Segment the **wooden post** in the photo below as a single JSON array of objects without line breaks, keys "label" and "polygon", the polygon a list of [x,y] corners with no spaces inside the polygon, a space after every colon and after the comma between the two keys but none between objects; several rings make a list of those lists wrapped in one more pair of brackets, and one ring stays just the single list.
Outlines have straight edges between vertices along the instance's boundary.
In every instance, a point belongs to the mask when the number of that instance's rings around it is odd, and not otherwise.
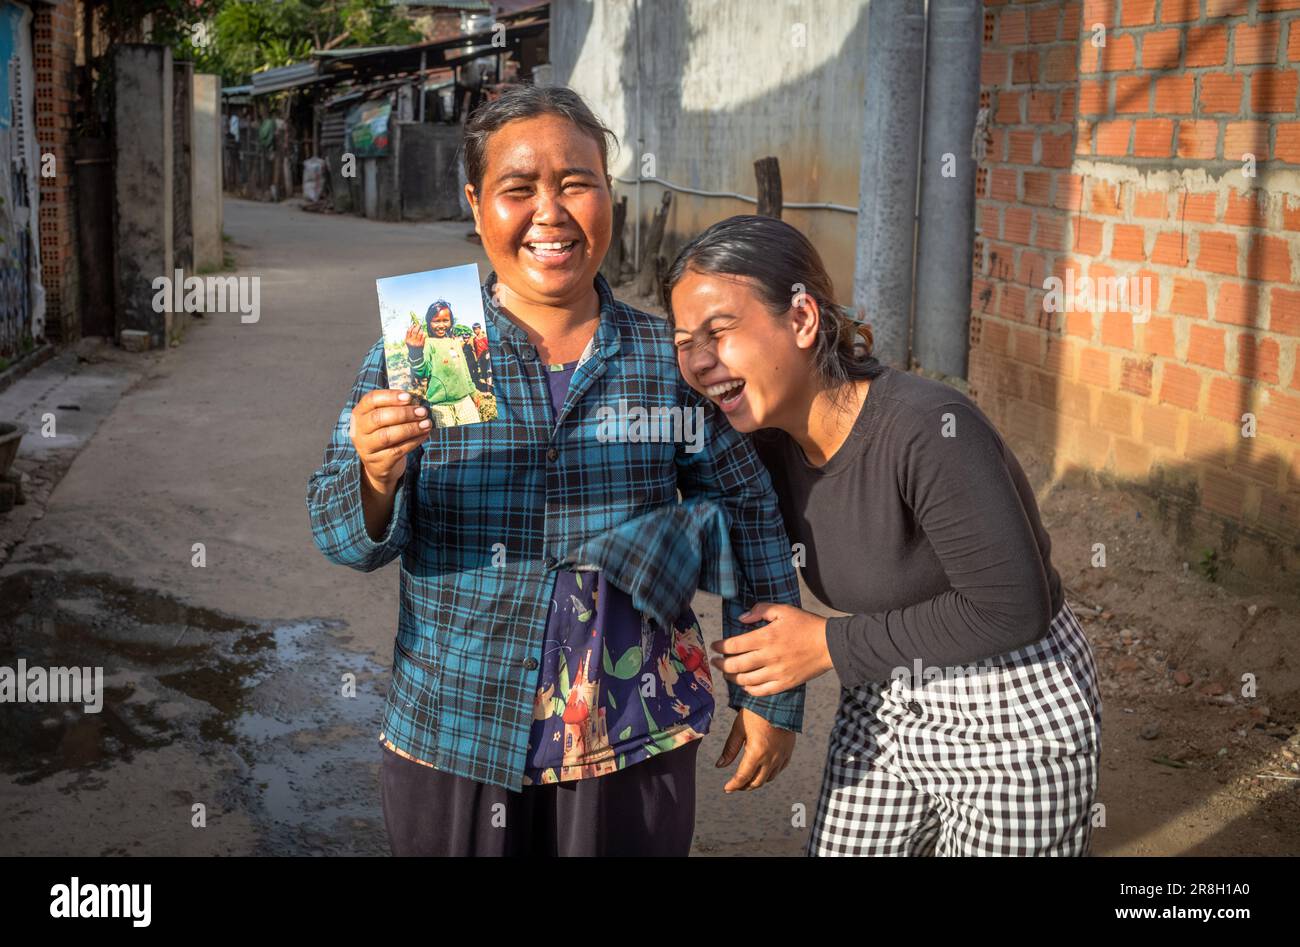
[{"label": "wooden post", "polygon": [[425,123],[425,85],[427,81],[426,69],[427,57],[427,50],[422,47],[421,52],[419,80],[417,86],[419,97],[419,103],[418,122]]},{"label": "wooden post", "polygon": [[781,219],[783,204],[781,178],[778,159],[770,156],[756,160],[754,164],[758,194],[757,215]]},{"label": "wooden post", "polygon": [[656,253],[655,260],[655,282],[653,290],[655,301],[662,305],[664,304],[663,295],[663,289],[667,274],[669,262],[665,256]]},{"label": "wooden post", "polygon": [[627,212],[627,197],[623,196],[613,207],[611,239],[610,245],[601,267],[601,271],[612,288],[621,282],[624,260],[624,249],[623,234]]},{"label": "wooden post", "polygon": [[662,196],[661,206],[654,214],[648,239],[643,249],[638,286],[638,294],[644,296],[654,292],[657,275],[656,268],[656,259],[663,236],[672,196],[671,192],[665,190]]}]

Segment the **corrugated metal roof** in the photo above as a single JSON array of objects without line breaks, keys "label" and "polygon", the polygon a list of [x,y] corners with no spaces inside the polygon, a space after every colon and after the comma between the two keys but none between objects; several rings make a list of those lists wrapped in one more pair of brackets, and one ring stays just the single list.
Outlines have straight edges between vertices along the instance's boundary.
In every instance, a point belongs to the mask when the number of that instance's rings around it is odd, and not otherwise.
[{"label": "corrugated metal roof", "polygon": [[346,47],[327,50],[319,49],[312,52],[313,57],[321,59],[344,59],[360,55],[382,52],[392,52],[406,47],[398,45],[386,45],[382,46],[356,47]]},{"label": "corrugated metal roof", "polygon": [[488,46],[496,33],[486,30],[436,41],[401,46],[393,45],[314,50],[309,60],[267,70],[253,75],[249,86],[229,87],[256,96],[317,84],[345,81],[368,82],[374,78],[397,73],[411,73],[423,69],[427,72],[453,65],[457,66],[479,56],[508,54],[522,39],[544,33],[550,24],[546,19],[531,19],[507,29],[507,48]]},{"label": "corrugated metal roof", "polygon": [[478,11],[489,12],[490,4],[484,0],[393,0],[392,6],[429,7],[441,7],[459,11]]},{"label": "corrugated metal roof", "polygon": [[319,61],[306,61],[266,70],[252,76],[252,95],[260,95],[314,83],[321,78]]},{"label": "corrugated metal roof", "polygon": [[442,8],[464,12],[476,12],[511,15],[524,10],[548,6],[547,0],[439,0],[438,0],[394,0],[393,5],[426,8]]},{"label": "corrugated metal roof", "polygon": [[[318,60],[325,60],[327,75],[343,75],[337,71],[352,66],[377,64],[407,71],[419,68],[422,53],[435,54],[427,57],[424,68],[435,68],[452,59],[463,61],[468,50],[475,50],[471,55],[491,55],[508,53],[508,49],[489,45],[496,34],[492,29],[445,39],[403,46],[356,48],[345,48],[327,51],[317,50],[312,55]],[[518,25],[507,30],[507,44],[514,43],[525,37],[539,34],[549,26],[548,19]]]},{"label": "corrugated metal roof", "polygon": [[524,11],[538,9],[549,6],[548,0],[494,0],[491,4],[494,14],[501,16],[513,16]]}]

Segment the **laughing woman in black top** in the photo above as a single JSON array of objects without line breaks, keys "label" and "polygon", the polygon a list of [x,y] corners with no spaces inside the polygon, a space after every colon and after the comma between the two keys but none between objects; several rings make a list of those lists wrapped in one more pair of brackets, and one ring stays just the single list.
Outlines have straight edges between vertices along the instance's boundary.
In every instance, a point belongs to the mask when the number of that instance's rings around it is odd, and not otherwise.
[{"label": "laughing woman in black top", "polygon": [[750,432],[774,481],[795,557],[812,592],[846,617],[826,619],[788,605],[759,605],[741,618],[770,625],[714,645],[722,672],[756,696],[780,692],[833,669],[843,686],[809,850],[811,854],[1086,854],[1100,745],[1100,704],[1091,649],[1063,594],[1031,487],[1014,455],[976,404],[948,385],[883,366],[870,355],[871,334],[836,305],[830,281],[815,249],[796,229],[773,218],[742,216],[716,223],[682,250],[665,280],[665,301],[675,328],[680,371],[739,431]]}]

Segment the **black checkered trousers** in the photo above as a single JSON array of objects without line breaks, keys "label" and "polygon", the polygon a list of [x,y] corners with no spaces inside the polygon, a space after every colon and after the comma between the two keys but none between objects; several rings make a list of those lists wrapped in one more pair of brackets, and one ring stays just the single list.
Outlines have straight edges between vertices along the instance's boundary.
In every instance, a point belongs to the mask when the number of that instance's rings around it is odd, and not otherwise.
[{"label": "black checkered trousers", "polygon": [[841,690],[841,703],[832,729],[822,789],[808,847],[808,855],[1082,856],[1089,852],[1100,748],[1101,708],[1094,657],[1079,622],[1066,602],[1054,617],[1046,636],[1020,649],[959,668],[927,669]]}]

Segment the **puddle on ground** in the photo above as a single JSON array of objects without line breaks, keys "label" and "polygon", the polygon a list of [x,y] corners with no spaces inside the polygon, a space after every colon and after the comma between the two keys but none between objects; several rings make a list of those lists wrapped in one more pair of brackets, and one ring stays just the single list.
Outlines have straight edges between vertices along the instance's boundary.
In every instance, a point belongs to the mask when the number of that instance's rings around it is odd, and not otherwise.
[{"label": "puddle on ground", "polygon": [[[101,713],[87,713],[81,704],[13,703],[0,707],[0,769],[19,783],[36,787],[55,774],[129,765],[134,756],[178,741],[197,752],[234,751],[244,763],[237,793],[265,824],[263,847],[272,852],[383,852],[374,772],[378,759],[376,739],[388,676],[387,669],[340,646],[349,639],[338,622],[319,620],[287,622],[251,621],[201,608],[102,574],[60,573],[37,569],[0,578],[0,666],[15,668],[20,657],[31,667],[102,667],[105,680]],[[344,674],[356,675],[355,696],[343,695]],[[85,778],[76,784],[83,791],[95,786]]]},{"label": "puddle on ground", "polygon": [[33,544],[20,546],[22,552],[24,565],[42,565],[63,559],[70,559],[71,555],[64,549],[54,544]]}]

